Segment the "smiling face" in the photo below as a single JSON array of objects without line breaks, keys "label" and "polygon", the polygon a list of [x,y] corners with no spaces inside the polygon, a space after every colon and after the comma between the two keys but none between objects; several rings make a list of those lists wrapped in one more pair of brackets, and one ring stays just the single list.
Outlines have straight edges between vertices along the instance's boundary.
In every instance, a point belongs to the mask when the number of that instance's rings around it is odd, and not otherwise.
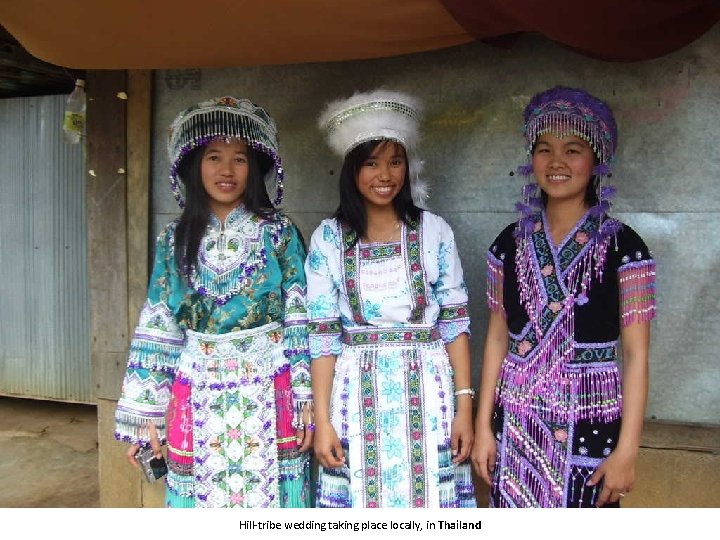
[{"label": "smiling face", "polygon": [[592,175],[592,171],[595,163],[595,156],[587,141],[576,136],[567,136],[561,139],[549,132],[538,137],[533,152],[532,164],[535,178],[539,186],[548,195],[548,201],[576,201],[580,204],[585,205],[585,194]]},{"label": "smiling face", "polygon": [[229,142],[219,139],[209,143],[204,150],[201,165],[201,171],[202,183],[208,195],[210,209],[220,220],[224,220],[231,211],[243,201],[247,184],[249,168],[246,142],[236,140]]},{"label": "smiling face", "polygon": [[364,199],[366,205],[381,207],[390,205],[401,189],[405,181],[407,162],[404,148],[399,144],[392,141],[384,141],[377,145],[369,156],[363,163],[357,173],[356,182],[358,190]]}]

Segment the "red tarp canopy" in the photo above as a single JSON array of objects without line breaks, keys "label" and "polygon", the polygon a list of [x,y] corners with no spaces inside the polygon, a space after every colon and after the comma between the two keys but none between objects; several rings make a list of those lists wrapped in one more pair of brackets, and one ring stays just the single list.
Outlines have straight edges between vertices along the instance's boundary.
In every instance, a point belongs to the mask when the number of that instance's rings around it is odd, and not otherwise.
[{"label": "red tarp canopy", "polygon": [[456,0],[259,0],[251,2],[239,0],[77,0],[69,1],[47,0],[4,1],[0,5],[0,22],[32,55],[51,63],[75,69],[135,69],[213,67],[332,61],[382,57],[429,50],[482,40],[505,44],[521,32],[535,32],[590,57],[614,61],[635,61],[659,57],[692,42],[720,20],[719,0]]}]

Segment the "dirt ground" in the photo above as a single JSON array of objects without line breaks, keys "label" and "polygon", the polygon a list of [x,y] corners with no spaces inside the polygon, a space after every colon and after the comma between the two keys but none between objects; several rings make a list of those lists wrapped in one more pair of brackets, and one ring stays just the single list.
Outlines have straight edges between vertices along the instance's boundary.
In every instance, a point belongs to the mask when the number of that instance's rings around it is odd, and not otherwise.
[{"label": "dirt ground", "polygon": [[97,414],[95,406],[0,397],[0,492],[0,507],[9,508],[30,507],[35,508],[68,507],[90,508],[99,506]]}]

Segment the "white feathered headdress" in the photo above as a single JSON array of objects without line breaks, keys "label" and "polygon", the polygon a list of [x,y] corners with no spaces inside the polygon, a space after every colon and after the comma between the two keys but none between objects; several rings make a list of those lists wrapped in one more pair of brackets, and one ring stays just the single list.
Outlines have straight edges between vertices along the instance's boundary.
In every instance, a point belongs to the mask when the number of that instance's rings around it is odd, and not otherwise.
[{"label": "white feathered headdress", "polygon": [[417,146],[419,138],[419,125],[423,108],[418,100],[405,93],[382,90],[355,94],[350,98],[334,101],[327,106],[318,119],[319,126],[327,135],[329,146],[339,155],[343,157],[360,144],[373,140],[391,140],[403,145],[407,155],[412,197],[417,206],[424,207],[428,196],[426,183],[419,178],[423,163],[417,158]]}]

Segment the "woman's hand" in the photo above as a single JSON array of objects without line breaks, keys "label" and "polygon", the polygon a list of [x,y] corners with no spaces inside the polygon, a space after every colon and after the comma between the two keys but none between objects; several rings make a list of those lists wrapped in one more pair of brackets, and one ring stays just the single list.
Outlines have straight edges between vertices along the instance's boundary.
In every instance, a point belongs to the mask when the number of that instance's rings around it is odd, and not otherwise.
[{"label": "woman's hand", "polygon": [[137,462],[136,455],[139,450],[139,444],[131,444],[127,449],[125,455],[127,461],[133,466],[137,468],[139,467],[139,463]]},{"label": "woman's hand", "polygon": [[334,428],[329,421],[325,421],[316,423],[314,443],[314,448],[315,454],[322,466],[328,468],[336,468],[345,464],[345,456],[338,437]]},{"label": "woman's hand", "polygon": [[597,501],[597,506],[599,507],[617,502],[633,489],[636,477],[635,472],[636,454],[630,452],[626,452],[616,449],[600,465],[595,471],[587,483],[588,486],[594,486],[602,482],[602,490]]},{"label": "woman's hand", "polygon": [[649,321],[632,323],[621,328],[621,334],[623,365],[623,406],[621,427],[616,448],[600,465],[587,483],[590,487],[601,484],[603,488],[597,502],[597,507],[610,503],[615,503],[634,487],[636,476],[635,466],[641,439],[648,388],[648,361],[650,334]]},{"label": "woman's hand", "polygon": [[[162,458],[162,450],[156,427],[153,422],[148,422],[146,426],[149,436],[150,444],[156,458]],[[130,464],[137,468],[139,465],[136,456],[140,448],[138,444],[131,444],[125,452],[126,459]]]},{"label": "woman's hand", "polygon": [[[451,446],[453,458],[453,463],[458,464],[466,460],[470,455],[473,444],[473,430],[471,414],[465,410],[459,410],[453,419],[451,431]],[[462,396],[468,398],[470,396]]]},{"label": "woman's hand", "polygon": [[488,485],[492,485],[492,477],[495,469],[496,457],[497,453],[495,437],[490,429],[483,429],[477,431],[472,452],[472,462],[476,472]]}]

